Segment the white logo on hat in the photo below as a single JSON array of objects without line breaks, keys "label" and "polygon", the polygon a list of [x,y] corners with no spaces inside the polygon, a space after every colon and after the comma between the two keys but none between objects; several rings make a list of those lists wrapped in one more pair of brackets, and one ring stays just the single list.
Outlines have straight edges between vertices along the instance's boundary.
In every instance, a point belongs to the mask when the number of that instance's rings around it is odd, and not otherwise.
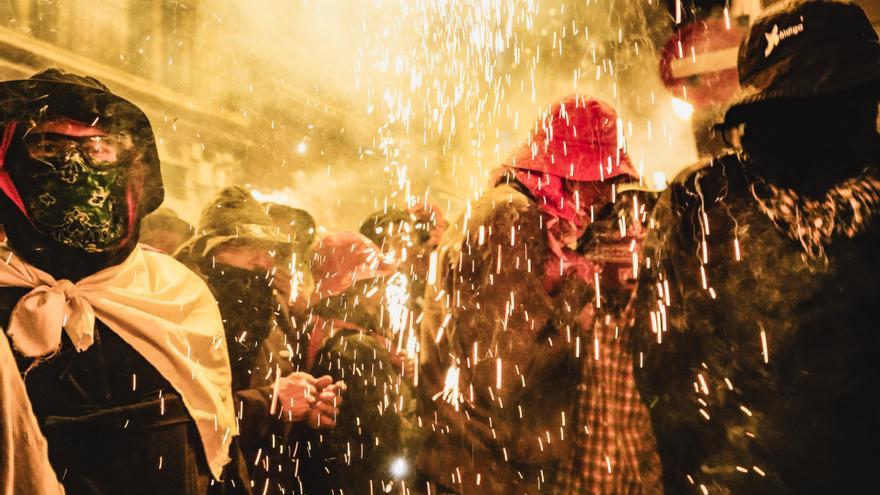
[{"label": "white logo on hat", "polygon": [[767,41],[767,46],[764,53],[766,58],[770,55],[775,47],[779,45],[780,39],[779,33],[777,25],[774,25],[772,31],[765,34]]},{"label": "white logo on hat", "polygon": [[799,34],[804,31],[804,24],[802,21],[801,23],[779,30],[778,25],[774,25],[771,31],[764,34],[767,41],[767,46],[764,52],[765,58],[769,57],[773,50],[779,45],[782,40]]}]

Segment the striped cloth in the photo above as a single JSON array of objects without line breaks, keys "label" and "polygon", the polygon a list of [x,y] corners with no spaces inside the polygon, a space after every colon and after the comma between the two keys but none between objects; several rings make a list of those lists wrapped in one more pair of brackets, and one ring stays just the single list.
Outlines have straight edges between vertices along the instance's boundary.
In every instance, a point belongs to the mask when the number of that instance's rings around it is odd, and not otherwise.
[{"label": "striped cloth", "polygon": [[577,456],[561,472],[563,477],[560,484],[565,494],[618,495],[662,494],[660,462],[647,408],[641,399],[635,384],[630,339],[631,322],[628,318],[616,321],[608,316],[594,324],[592,330],[584,334],[590,345],[582,347],[582,374],[577,412],[577,424],[580,448]]}]

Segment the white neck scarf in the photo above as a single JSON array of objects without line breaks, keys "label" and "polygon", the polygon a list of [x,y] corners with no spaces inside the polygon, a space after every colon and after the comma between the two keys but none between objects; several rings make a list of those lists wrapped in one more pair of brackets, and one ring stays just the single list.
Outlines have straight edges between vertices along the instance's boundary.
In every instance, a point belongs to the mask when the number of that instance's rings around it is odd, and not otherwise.
[{"label": "white neck scarf", "polygon": [[78,351],[84,351],[93,343],[95,317],[99,319],[154,366],[180,395],[184,404],[197,426],[212,474],[218,480],[223,467],[230,461],[228,451],[232,437],[238,434],[231,391],[231,374],[224,329],[217,304],[208,288],[200,278],[174,259],[164,254],[144,251],[137,247],[123,263],[107,268],[74,283],[68,280],[58,280],[20,259],[6,245],[0,245],[0,286],[34,288],[18,301],[11,314],[8,334],[16,350],[28,357],[39,357],[53,353],[60,347],[62,327]]}]

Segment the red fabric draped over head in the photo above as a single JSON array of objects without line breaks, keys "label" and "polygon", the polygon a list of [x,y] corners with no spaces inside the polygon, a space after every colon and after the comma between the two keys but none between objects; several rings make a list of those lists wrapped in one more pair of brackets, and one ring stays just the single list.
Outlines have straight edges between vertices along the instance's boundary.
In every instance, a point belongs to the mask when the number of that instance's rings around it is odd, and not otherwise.
[{"label": "red fabric draped over head", "polygon": [[361,280],[387,276],[394,272],[398,263],[383,257],[380,249],[371,241],[359,233],[340,231],[331,233],[321,239],[312,247],[310,255],[312,276],[316,283],[316,293],[319,299],[335,296],[342,293]]},{"label": "red fabric draped over head", "polygon": [[5,127],[0,145],[0,189],[19,209],[29,220],[29,218],[21,198],[10,176],[5,162],[8,151],[11,145],[14,134],[17,127],[17,123],[11,123]]},{"label": "red fabric draped over head", "polygon": [[572,95],[561,100],[550,107],[535,124],[527,143],[505,161],[503,165],[520,170],[529,170],[575,181],[600,181],[623,175],[638,177],[625,151],[616,111],[605,102],[579,95]]},{"label": "red fabric draped over head", "polygon": [[596,268],[567,246],[575,242],[584,232],[588,224],[590,206],[609,202],[611,198],[603,195],[603,188],[571,187],[571,182],[597,184],[620,177],[627,177],[637,182],[638,176],[625,150],[622,132],[616,111],[607,103],[580,95],[571,95],[550,106],[536,122],[527,141],[503,163],[493,176],[496,183],[511,173],[534,197],[542,211],[550,217],[546,224],[550,249],[556,255],[545,264],[545,286],[554,287],[561,277],[560,272],[572,271],[585,280],[591,281]]}]

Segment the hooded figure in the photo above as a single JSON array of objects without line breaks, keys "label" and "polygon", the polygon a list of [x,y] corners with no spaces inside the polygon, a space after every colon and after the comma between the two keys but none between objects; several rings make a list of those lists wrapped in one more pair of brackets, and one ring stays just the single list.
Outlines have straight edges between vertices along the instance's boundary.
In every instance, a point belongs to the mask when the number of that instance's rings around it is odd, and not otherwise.
[{"label": "hooded figure", "polygon": [[285,294],[290,304],[292,312],[299,313],[307,311],[309,297],[314,289],[314,286],[306,257],[306,252],[313,243],[317,230],[317,224],[311,214],[305,210],[291,207],[283,204],[269,203],[264,203],[267,207],[267,211],[280,235],[286,238],[292,247],[291,252],[290,268],[292,280]]},{"label": "hooded figure", "polygon": [[423,419],[432,422],[418,465],[423,475],[442,489],[463,493],[509,494],[542,493],[653,493],[657,485],[647,414],[637,395],[630,366],[627,304],[631,294],[633,248],[645,207],[621,187],[638,180],[619,137],[618,118],[613,109],[603,102],[577,95],[566,98],[551,106],[536,123],[527,142],[496,171],[492,186],[445,235],[440,247],[436,283],[428,287],[422,332],[423,360],[420,389],[425,393]]},{"label": "hooded figure", "polygon": [[385,337],[380,330],[380,314],[385,303],[382,287],[385,277],[395,272],[397,263],[383,256],[377,246],[360,234],[349,232],[333,232],[318,240],[310,250],[309,258],[316,289],[310,322],[310,339],[307,363],[312,374],[327,374],[346,383],[345,406],[336,419],[337,427],[318,437],[313,434],[310,444],[317,462],[311,462],[303,466],[306,491],[314,494],[399,492],[412,475],[411,462],[419,439],[415,422],[415,405],[409,381],[412,371],[404,366],[406,349],[401,350],[398,341]]},{"label": "hooded figure", "polygon": [[0,115],[3,137],[0,147],[0,207],[9,239],[0,266],[0,321],[13,344],[34,411],[47,438],[51,461],[69,494],[156,493],[204,494],[243,485],[236,473],[226,472],[227,484],[217,482],[230,459],[230,444],[237,433],[230,391],[230,371],[220,315],[207,287],[191,272],[168,256],[142,250],[137,245],[140,220],[162,202],[163,190],[154,138],[148,119],[135,105],[113,94],[97,80],[49,69],[26,80],[0,83]]},{"label": "hooded figure", "polygon": [[158,249],[167,254],[171,255],[183,244],[195,235],[195,228],[187,222],[179,217],[177,213],[169,208],[160,208],[145,217],[141,225],[139,237],[140,243]]},{"label": "hooded figure", "polygon": [[880,137],[877,133],[877,108],[880,94],[880,41],[861,9],[850,2],[784,2],[758,18],[739,48],[738,73],[745,94],[726,112],[725,127],[742,127],[742,148],[679,174],[659,201],[645,251],[650,264],[640,287],[637,322],[638,384],[648,402],[662,460],[666,493],[738,494],[853,493],[875,484],[876,447],[880,439],[880,400],[877,393],[876,350],[880,342],[874,310],[880,305],[880,171]]},{"label": "hooded figure", "polygon": [[[221,189],[202,211],[197,235],[178,250],[177,257],[202,276],[218,302],[225,329],[232,369],[232,383],[241,430],[241,443],[255,492],[268,494],[301,493],[302,484],[298,463],[309,454],[296,447],[308,429],[333,427],[332,420],[340,403],[329,375],[317,379],[305,372],[305,353],[308,343],[305,320],[289,313],[287,291],[292,279],[286,273],[291,245],[285,236],[280,235],[263,205],[242,187],[233,186]],[[298,426],[304,426],[305,433],[298,433]]]},{"label": "hooded figure", "polygon": [[419,204],[417,209],[412,210],[392,209],[376,212],[368,217],[360,226],[360,233],[375,243],[384,253],[398,261],[397,272],[388,277],[383,285],[385,300],[382,326],[390,331],[385,333],[398,334],[409,331],[421,317],[431,253],[436,249],[444,222],[442,215],[438,209],[432,205]]},{"label": "hooded figure", "polygon": [[267,213],[272,219],[280,234],[287,237],[288,242],[292,243],[294,252],[303,253],[310,247],[316,234],[317,226],[316,222],[312,215],[307,211],[302,209],[294,208],[284,204],[272,203],[264,203],[267,207]]}]

